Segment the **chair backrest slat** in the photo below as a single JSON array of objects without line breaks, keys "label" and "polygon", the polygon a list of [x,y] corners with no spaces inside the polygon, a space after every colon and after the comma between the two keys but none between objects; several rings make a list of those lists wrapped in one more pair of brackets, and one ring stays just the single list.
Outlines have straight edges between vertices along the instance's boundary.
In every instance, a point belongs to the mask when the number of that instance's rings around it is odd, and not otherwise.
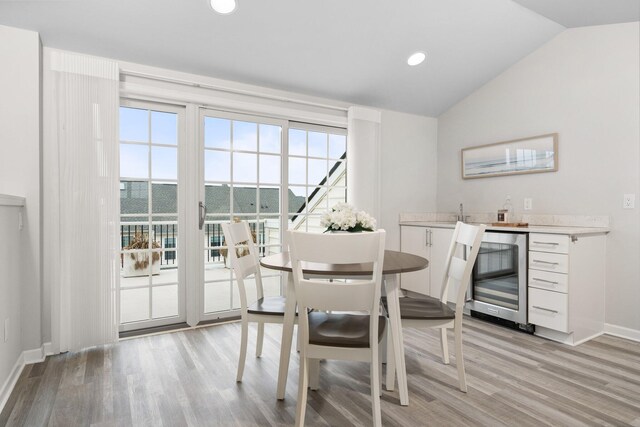
[{"label": "chair backrest slat", "polygon": [[305,233],[303,245],[298,245],[296,249],[299,258],[304,261],[319,262],[330,264],[343,264],[366,263],[377,260],[378,253],[379,233],[375,232],[369,232],[353,233],[345,232],[343,233]]},{"label": "chair backrest slat", "polygon": [[458,221],[459,227],[457,231],[456,242],[468,246],[473,246],[474,241],[478,232],[478,226],[470,225]]}]

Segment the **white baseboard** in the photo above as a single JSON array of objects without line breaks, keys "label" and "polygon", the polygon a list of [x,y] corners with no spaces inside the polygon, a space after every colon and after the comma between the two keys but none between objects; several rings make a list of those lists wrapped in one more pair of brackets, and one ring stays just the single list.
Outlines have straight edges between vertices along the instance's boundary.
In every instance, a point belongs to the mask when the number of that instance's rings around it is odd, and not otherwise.
[{"label": "white baseboard", "polygon": [[46,356],[53,355],[53,346],[51,342],[47,342],[43,344],[44,354]]},{"label": "white baseboard", "polygon": [[23,352],[24,361],[25,365],[30,364],[39,363],[43,361],[49,355],[53,355],[52,348],[52,342],[48,342],[43,344],[40,348],[29,350]]},{"label": "white baseboard", "polygon": [[23,359],[25,365],[30,364],[38,363],[43,361],[45,357],[44,352],[44,346],[39,348],[30,350],[23,351]]},{"label": "white baseboard", "polygon": [[19,356],[7,379],[0,390],[0,412],[2,411],[9,398],[9,397],[15,386],[20,375],[27,364],[39,363],[44,361],[45,357],[52,354],[52,343],[48,342],[43,344],[40,348],[23,351]]},{"label": "white baseboard", "polygon": [[0,412],[2,411],[9,398],[10,395],[13,390],[24,367],[25,366],[23,354],[20,354],[7,379],[0,390]]},{"label": "white baseboard", "polygon": [[640,330],[637,330],[629,328],[611,324],[605,324],[604,332],[609,335],[619,337],[638,342],[640,342]]}]

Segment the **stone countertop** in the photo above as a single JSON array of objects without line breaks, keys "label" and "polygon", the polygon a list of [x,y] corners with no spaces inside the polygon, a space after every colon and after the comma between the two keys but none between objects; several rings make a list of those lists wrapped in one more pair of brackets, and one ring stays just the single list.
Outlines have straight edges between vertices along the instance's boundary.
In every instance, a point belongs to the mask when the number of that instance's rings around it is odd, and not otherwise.
[{"label": "stone countertop", "polygon": [[[605,234],[611,230],[607,227],[584,227],[562,226],[531,225],[527,227],[514,227],[496,226],[488,225],[486,230],[491,231],[505,231],[512,232],[535,233],[574,235],[582,235]],[[440,228],[455,228],[455,222],[420,221],[402,221],[398,224],[402,226],[414,226]]]}]

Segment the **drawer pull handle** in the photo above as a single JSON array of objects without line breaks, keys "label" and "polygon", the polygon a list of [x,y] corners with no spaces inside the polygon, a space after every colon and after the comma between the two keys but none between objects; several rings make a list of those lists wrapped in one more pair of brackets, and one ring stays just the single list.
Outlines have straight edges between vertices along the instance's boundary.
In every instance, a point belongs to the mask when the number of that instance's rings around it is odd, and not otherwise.
[{"label": "drawer pull handle", "polygon": [[556,314],[560,313],[558,311],[545,308],[537,306],[532,306],[532,308],[533,308]]},{"label": "drawer pull handle", "polygon": [[551,281],[543,279],[535,278],[535,277],[531,279],[538,282],[549,283],[547,284],[557,285],[558,283],[559,282]]},{"label": "drawer pull handle", "polygon": [[559,244],[560,243],[552,242],[546,242],[534,241],[531,243],[538,244],[549,245],[558,246]]},{"label": "drawer pull handle", "polygon": [[538,263],[550,265],[554,265],[555,266],[560,264],[557,262],[551,262],[540,260],[535,260],[534,258],[533,262],[536,263]]}]

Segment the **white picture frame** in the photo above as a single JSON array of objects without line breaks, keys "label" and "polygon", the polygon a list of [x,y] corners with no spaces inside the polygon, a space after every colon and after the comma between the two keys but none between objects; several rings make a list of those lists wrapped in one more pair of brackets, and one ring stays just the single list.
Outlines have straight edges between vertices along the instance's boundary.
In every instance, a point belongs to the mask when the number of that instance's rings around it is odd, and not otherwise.
[{"label": "white picture frame", "polygon": [[462,178],[467,179],[537,173],[554,172],[558,170],[558,133],[543,135],[465,148],[461,150],[461,164]]}]

